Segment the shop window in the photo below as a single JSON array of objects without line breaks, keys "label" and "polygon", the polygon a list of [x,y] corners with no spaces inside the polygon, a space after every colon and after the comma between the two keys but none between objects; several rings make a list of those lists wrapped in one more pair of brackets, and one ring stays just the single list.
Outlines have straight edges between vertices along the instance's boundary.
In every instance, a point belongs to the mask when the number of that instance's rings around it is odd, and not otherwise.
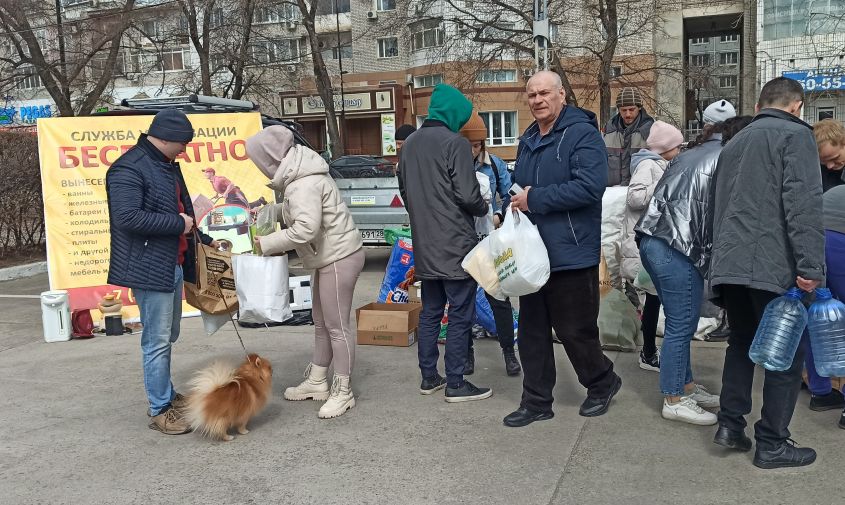
[{"label": "shop window", "polygon": [[390,58],[399,56],[398,41],[397,37],[378,38],[378,58]]},{"label": "shop window", "polygon": [[481,112],[480,115],[487,126],[488,132],[487,144],[491,146],[510,146],[516,144],[517,114],[515,111],[502,111],[500,112]]},{"label": "shop window", "polygon": [[443,78],[442,74],[428,74],[430,75],[416,76],[414,78],[414,85],[416,88],[431,87],[435,86],[443,82]]}]

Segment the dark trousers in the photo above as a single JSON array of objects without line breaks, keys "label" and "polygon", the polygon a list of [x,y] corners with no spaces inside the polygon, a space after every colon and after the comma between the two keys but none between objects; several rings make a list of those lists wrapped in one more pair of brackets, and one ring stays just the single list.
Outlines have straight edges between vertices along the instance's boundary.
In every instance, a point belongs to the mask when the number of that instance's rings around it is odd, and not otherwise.
[{"label": "dark trousers", "polygon": [[552,328],[560,340],[581,384],[588,389],[588,396],[600,399],[608,395],[617,375],[613,371],[613,363],[604,355],[600,345],[597,321],[600,301],[598,275],[598,266],[585,269],[553,272],[545,286],[537,293],[520,297],[519,330],[519,351],[524,376],[521,406],[534,411],[552,411],[553,389],[556,382],[556,372]]},{"label": "dark trousers", "polygon": [[[499,300],[485,292],[486,298],[491,308],[496,328],[497,337],[502,350],[513,350],[514,346],[513,313],[512,306],[509,299],[503,300]],[[468,347],[470,351],[473,349],[473,339],[469,338],[468,343]]]},{"label": "dark trousers", "polygon": [[455,388],[463,386],[463,373],[468,351],[468,342],[475,313],[475,299],[477,284],[472,278],[464,280],[422,280],[422,308],[419,325],[418,359],[422,377],[431,377],[437,374],[437,365],[439,354],[437,340],[444,311],[444,307],[448,301],[448,323],[444,358],[447,383],[449,387]]},{"label": "dark trousers", "polygon": [[[742,431],[747,425],[744,416],[751,412],[753,379],[756,367],[749,357],[749,350],[766,305],[779,295],[771,292],[735,285],[724,285],[720,287],[731,331],[725,357],[720,398],[721,409],[718,415],[719,424],[735,431]],[[800,389],[801,376],[804,360],[804,349],[800,346],[789,370],[778,372],[766,370],[763,391],[763,403],[760,420],[755,425],[755,437],[760,450],[772,450],[780,447],[791,434],[788,429]]]},{"label": "dark trousers", "polygon": [[648,357],[653,356],[656,351],[656,332],[658,323],[661,304],[660,300],[658,296],[646,293],[645,297],[645,301],[642,312],[641,325],[643,337],[643,353]]}]

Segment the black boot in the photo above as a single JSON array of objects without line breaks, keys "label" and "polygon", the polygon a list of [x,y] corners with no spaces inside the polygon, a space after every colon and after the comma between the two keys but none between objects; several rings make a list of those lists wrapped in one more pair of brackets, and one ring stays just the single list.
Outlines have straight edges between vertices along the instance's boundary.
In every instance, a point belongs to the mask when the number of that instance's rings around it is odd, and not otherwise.
[{"label": "black boot", "polygon": [[503,355],[505,364],[506,372],[508,376],[515,376],[519,375],[521,371],[521,367],[513,347],[503,349]]},{"label": "black boot", "polygon": [[714,330],[706,335],[705,336],[705,341],[710,342],[723,342],[727,341],[730,335],[730,329],[729,325],[725,311],[722,311],[721,320],[719,326]]},{"label": "black boot", "polygon": [[475,367],[475,362],[474,349],[470,348],[468,351],[467,358],[464,367],[464,375],[473,375]]}]

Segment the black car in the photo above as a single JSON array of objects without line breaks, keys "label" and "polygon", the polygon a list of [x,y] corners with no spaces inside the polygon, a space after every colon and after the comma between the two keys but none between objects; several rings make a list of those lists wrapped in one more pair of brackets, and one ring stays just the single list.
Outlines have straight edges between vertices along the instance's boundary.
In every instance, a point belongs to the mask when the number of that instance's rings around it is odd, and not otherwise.
[{"label": "black car", "polygon": [[330,164],[332,178],[368,178],[391,177],[395,176],[395,165],[386,159],[378,156],[358,155],[347,155],[334,160]]}]

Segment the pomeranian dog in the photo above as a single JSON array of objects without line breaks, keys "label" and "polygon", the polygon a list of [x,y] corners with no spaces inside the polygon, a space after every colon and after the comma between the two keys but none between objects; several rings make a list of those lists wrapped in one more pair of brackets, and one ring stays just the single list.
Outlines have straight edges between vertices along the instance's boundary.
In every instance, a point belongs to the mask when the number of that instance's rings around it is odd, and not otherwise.
[{"label": "pomeranian dog", "polygon": [[216,362],[196,374],[190,383],[191,388],[185,409],[185,415],[193,430],[204,436],[218,440],[231,441],[234,437],[228,434],[229,428],[235,428],[239,434],[244,435],[250,432],[246,428],[248,421],[264,408],[270,395],[272,387],[272,367],[269,361],[254,354],[249,354],[246,360],[237,368],[222,362]]}]

